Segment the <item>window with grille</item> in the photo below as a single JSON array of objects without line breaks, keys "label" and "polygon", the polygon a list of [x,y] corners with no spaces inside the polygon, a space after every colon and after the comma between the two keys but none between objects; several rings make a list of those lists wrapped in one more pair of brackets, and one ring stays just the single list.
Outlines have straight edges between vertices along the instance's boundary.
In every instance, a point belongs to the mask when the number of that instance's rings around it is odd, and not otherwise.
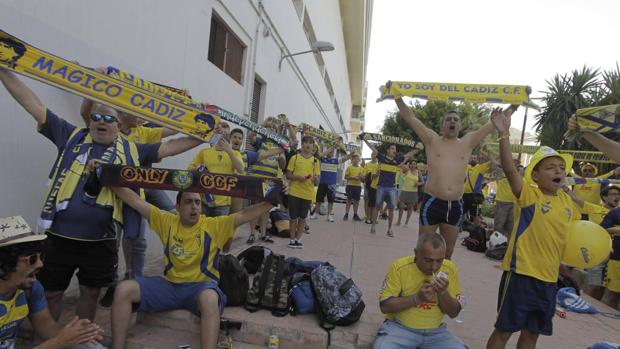
[{"label": "window with grille", "polygon": [[212,16],[209,43],[208,60],[236,81],[242,84],[242,69],[245,46],[221,20],[215,16]]}]

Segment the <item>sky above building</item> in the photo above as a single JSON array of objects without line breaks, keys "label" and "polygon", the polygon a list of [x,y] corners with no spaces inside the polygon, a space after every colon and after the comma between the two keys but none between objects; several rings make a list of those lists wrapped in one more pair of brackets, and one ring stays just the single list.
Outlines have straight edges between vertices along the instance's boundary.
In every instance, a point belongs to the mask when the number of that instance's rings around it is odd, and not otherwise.
[{"label": "sky above building", "polygon": [[[594,68],[613,69],[620,59],[620,45],[616,45],[620,31],[620,1],[544,0],[498,1],[485,0],[453,1],[375,0],[367,76],[368,85],[365,130],[372,133],[379,130],[388,111],[395,109],[394,101],[375,102],[379,95],[379,87],[388,80],[529,85],[534,90],[530,97],[540,97],[546,89],[546,81],[558,73],[563,74],[587,65]],[[512,126],[521,129],[525,110],[521,108],[513,117]],[[529,109],[526,130],[533,133],[535,110]]]}]

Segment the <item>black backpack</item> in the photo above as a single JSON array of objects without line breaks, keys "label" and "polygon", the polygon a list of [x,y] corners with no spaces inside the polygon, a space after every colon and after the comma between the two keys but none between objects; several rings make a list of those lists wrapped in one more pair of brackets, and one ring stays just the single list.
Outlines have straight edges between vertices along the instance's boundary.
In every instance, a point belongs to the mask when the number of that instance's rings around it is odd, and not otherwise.
[{"label": "black backpack", "polygon": [[484,253],[487,249],[487,245],[486,230],[480,227],[476,227],[470,231],[469,236],[465,238],[465,245],[467,249],[472,251]]},{"label": "black backpack", "polygon": [[254,277],[251,288],[248,292],[246,300],[245,307],[249,312],[254,312],[260,309],[266,309],[270,310],[274,316],[285,316],[290,310],[289,290],[291,277],[288,265],[285,260],[285,256],[272,253],[265,257],[263,262],[259,270]]},{"label": "black backpack", "polygon": [[508,245],[505,241],[504,243],[488,249],[485,253],[485,256],[491,259],[498,260],[503,260],[507,250]]},{"label": "black backpack", "polygon": [[247,272],[241,265],[235,256],[228,254],[222,254],[218,256],[218,263],[217,268],[220,272],[220,280],[218,284],[219,287],[226,296],[226,306],[238,306],[244,304],[250,287],[250,280]]},{"label": "black backpack", "polygon": [[218,256],[218,268],[220,275],[220,279],[218,285],[227,298],[226,306],[239,306],[245,303],[249,287],[249,277],[247,271],[242,267],[237,258],[229,254],[228,254]]},{"label": "black backpack", "polygon": [[250,274],[255,274],[259,269],[263,262],[264,258],[273,252],[270,249],[262,246],[251,246],[238,254],[237,258],[241,264],[247,271]]}]

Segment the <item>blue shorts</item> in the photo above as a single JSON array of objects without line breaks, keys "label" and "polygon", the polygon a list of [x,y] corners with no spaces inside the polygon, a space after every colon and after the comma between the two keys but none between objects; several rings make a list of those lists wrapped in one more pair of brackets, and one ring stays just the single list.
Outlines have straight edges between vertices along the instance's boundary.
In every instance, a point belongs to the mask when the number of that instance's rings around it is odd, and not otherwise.
[{"label": "blue shorts", "polygon": [[525,329],[533,334],[552,335],[552,318],[555,313],[557,287],[556,283],[545,282],[532,277],[505,271],[502,276],[499,289],[498,302],[498,316],[495,324],[495,328],[500,331],[513,333]]},{"label": "blue shorts", "polygon": [[381,208],[385,201],[388,209],[393,209],[396,207],[397,197],[397,189],[394,187],[386,187],[378,186],[376,192],[376,196],[375,207]]},{"label": "blue shorts", "polygon": [[425,226],[430,226],[443,223],[455,226],[458,226],[463,215],[463,199],[448,201],[436,198],[424,192],[420,212],[420,225]]},{"label": "blue shorts", "polygon": [[198,300],[199,296],[204,290],[211,289],[215,291],[219,297],[218,303],[220,314],[222,314],[226,303],[226,297],[215,282],[175,283],[169,281],[162,277],[140,277],[135,280],[139,285],[140,289],[141,299],[139,305],[135,310],[139,312],[161,312],[182,309],[188,310],[197,316],[201,316],[198,306]]},{"label": "blue shorts", "polygon": [[422,349],[463,349],[467,348],[461,339],[450,333],[443,322],[437,329],[419,330],[413,329],[403,326],[398,321],[386,320],[379,328],[378,333],[374,342],[373,349],[411,348]]}]

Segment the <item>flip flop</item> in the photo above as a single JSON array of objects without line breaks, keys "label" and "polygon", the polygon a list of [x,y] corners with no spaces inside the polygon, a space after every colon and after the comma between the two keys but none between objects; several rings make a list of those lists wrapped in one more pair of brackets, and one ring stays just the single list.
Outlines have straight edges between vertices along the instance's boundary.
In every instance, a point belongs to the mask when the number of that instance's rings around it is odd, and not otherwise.
[{"label": "flip flop", "polygon": [[255,237],[254,233],[251,233],[249,237],[246,242],[247,244],[251,244],[255,242],[256,237]]}]

